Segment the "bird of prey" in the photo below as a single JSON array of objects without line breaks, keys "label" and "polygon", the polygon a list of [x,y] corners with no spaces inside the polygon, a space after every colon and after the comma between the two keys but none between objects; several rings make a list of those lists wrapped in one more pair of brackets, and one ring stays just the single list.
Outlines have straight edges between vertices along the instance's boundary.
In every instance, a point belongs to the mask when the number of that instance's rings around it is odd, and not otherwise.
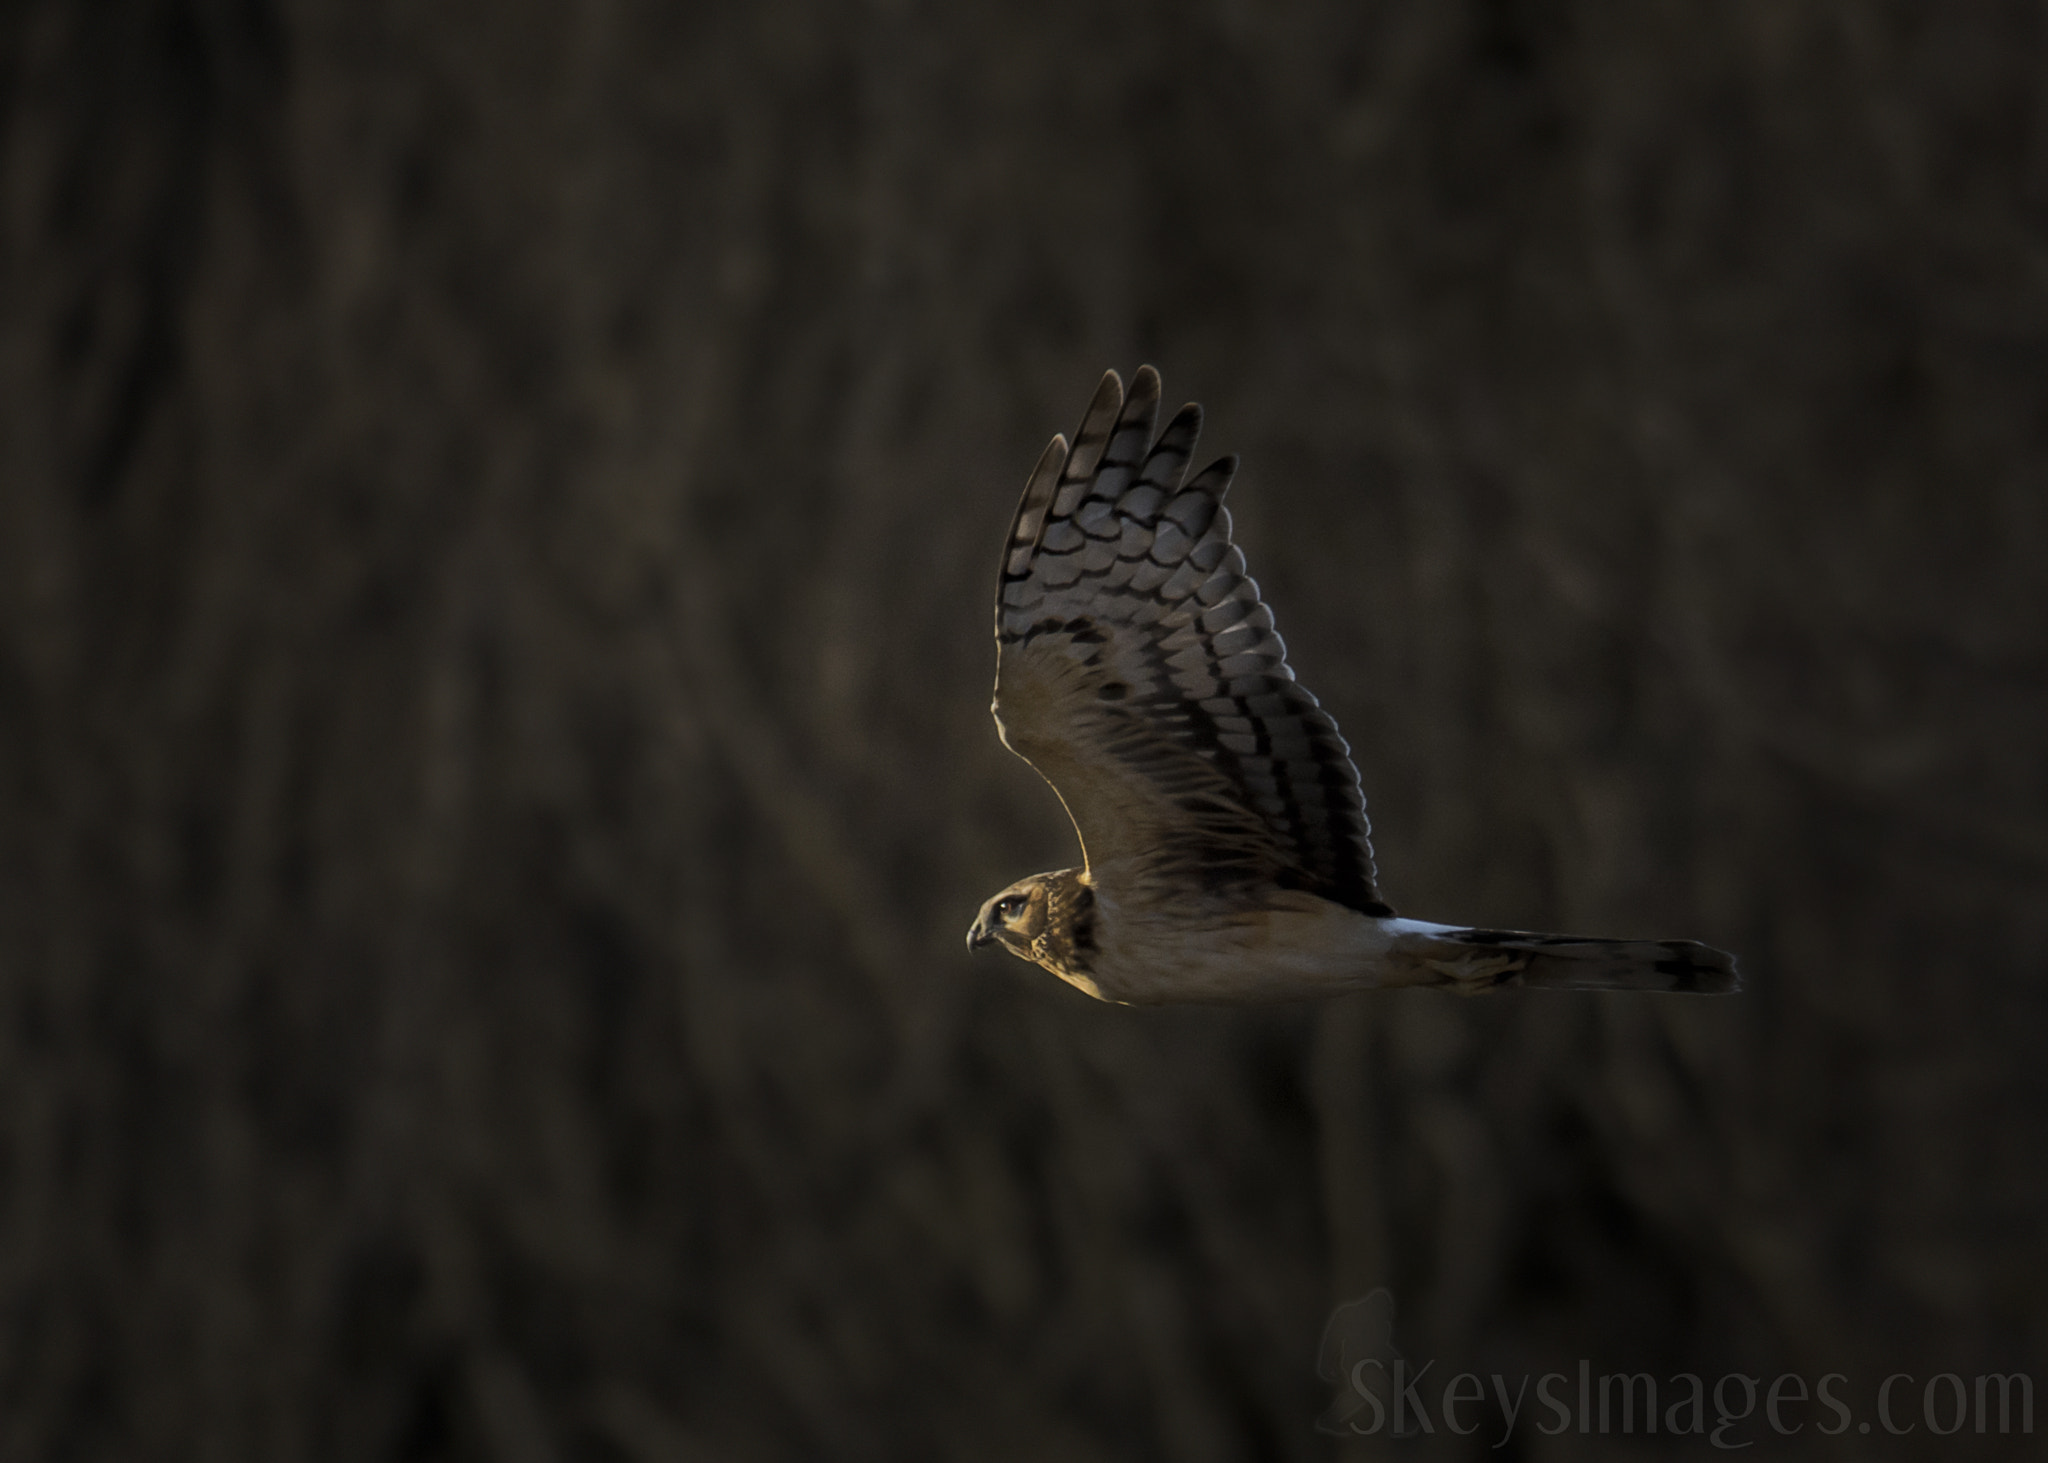
[{"label": "bird of prey", "polygon": [[1203,413],[1187,404],[1154,439],[1161,380],[1149,365],[1138,370],[1127,397],[1114,370],[1103,377],[1072,445],[1055,435],[1029,477],[1002,555],[996,607],[998,670],[993,710],[1003,742],[1051,783],[1077,828],[1084,865],[1023,878],[984,903],[967,937],[970,950],[996,945],[1102,1000],[1133,1004],[1309,998],[1367,988],[1431,985],[1469,994],[1506,987],[1725,993],[1739,987],[1733,957],[1692,941],[1635,941],[1474,928],[1399,918],[1380,895],[1357,771],[1334,721],[1288,667],[1283,642],[1233,539],[1223,499],[1237,462],[1226,456],[1187,478]]}]

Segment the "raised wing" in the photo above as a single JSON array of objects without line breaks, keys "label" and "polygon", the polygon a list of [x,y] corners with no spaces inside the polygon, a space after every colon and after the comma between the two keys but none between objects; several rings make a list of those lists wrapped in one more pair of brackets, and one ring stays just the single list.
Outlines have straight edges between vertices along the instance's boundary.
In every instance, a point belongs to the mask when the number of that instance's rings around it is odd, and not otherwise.
[{"label": "raised wing", "polygon": [[1135,377],[1127,400],[1115,371],[1103,377],[1072,448],[1055,436],[1027,483],[1004,554],[996,611],[999,658],[994,712],[1005,743],[1044,775],[1068,807],[1096,880],[1142,880],[1156,895],[1280,887],[1308,891],[1372,915],[1391,914],[1378,896],[1359,779],[1335,723],[1293,676],[1274,622],[1231,539],[1231,517],[1221,504],[1237,462],[1226,456],[1182,484],[1201,424],[1200,407],[1187,404],[1154,442],[1161,381],[1147,365]]}]

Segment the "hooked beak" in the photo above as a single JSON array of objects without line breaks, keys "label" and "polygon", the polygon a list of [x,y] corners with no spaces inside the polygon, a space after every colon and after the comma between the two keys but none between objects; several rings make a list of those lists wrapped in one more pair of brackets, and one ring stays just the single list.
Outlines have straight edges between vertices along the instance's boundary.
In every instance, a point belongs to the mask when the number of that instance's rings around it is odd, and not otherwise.
[{"label": "hooked beak", "polygon": [[991,944],[994,939],[979,916],[967,932],[966,940],[967,948],[970,954],[975,953]]}]

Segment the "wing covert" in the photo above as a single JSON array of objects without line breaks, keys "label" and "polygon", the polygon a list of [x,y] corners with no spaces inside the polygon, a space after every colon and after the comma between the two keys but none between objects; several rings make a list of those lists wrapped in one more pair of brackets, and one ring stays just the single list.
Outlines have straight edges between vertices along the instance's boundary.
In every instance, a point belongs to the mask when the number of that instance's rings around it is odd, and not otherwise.
[{"label": "wing covert", "polygon": [[1145,365],[1125,395],[1115,371],[1105,374],[1072,445],[1055,436],[1026,484],[1004,552],[995,612],[999,654],[995,714],[1004,742],[1052,782],[1077,827],[1090,870],[1209,889],[1265,885],[1304,890],[1374,915],[1390,913],[1378,894],[1359,779],[1333,719],[1295,679],[1273,619],[1231,538],[1231,517],[1222,504],[1237,462],[1225,456],[1183,482],[1201,428],[1201,409],[1189,403],[1154,437],[1161,388],[1157,372]]}]

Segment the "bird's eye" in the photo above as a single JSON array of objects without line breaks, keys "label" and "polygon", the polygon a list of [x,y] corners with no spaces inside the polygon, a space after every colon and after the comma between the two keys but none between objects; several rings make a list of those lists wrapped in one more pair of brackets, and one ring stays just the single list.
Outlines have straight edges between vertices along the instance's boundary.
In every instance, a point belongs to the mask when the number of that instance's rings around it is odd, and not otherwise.
[{"label": "bird's eye", "polygon": [[996,910],[998,917],[1007,920],[1021,912],[1026,902],[1023,897],[1013,895],[1004,898],[997,903]]}]

